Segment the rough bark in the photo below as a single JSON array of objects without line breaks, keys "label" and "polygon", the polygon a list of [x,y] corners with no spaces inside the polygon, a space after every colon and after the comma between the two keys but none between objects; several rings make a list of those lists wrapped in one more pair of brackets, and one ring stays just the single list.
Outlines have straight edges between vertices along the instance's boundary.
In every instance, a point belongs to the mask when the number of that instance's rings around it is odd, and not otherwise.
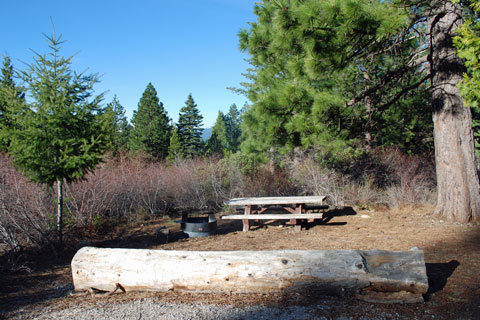
[{"label": "rough bark", "polygon": [[433,96],[432,97],[437,184],[438,192],[435,212],[448,220],[461,222],[465,223],[480,216],[480,188],[478,176],[475,165],[475,156],[471,113],[469,108],[464,107],[457,85],[465,71],[462,60],[455,55],[452,39],[457,29],[462,24],[461,9],[460,4],[454,4],[450,1],[432,1],[432,14],[429,20],[429,26],[431,34],[430,45],[431,45],[430,62],[432,77]]},{"label": "rough bark", "polygon": [[428,287],[423,251],[416,248],[408,251],[396,252],[376,250],[370,251],[347,250],[343,251],[303,250],[253,251],[182,251],[131,249],[112,249],[85,247],[78,251],[72,261],[72,273],[75,290],[96,290],[111,291],[120,288],[124,291],[169,291],[173,290],[203,292],[250,293],[279,292],[295,292],[302,293],[314,291],[320,294],[357,294],[366,300],[371,299],[394,302],[420,302]]}]

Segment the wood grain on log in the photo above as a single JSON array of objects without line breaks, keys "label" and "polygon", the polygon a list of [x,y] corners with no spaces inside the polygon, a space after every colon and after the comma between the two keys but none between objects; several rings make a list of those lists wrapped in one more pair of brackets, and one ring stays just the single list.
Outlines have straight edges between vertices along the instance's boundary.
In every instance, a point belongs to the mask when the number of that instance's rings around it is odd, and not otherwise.
[{"label": "wood grain on log", "polygon": [[408,296],[404,302],[423,301],[421,296],[427,292],[428,286],[423,251],[419,249],[397,252],[375,250],[371,251],[348,250],[344,251],[316,251],[293,250],[261,251],[181,251],[130,249],[112,249],[85,247],[77,252],[72,261],[72,273],[75,290],[80,291],[92,289],[111,291],[120,286],[127,291],[158,291],[181,290],[201,292],[234,292],[241,293],[264,292],[300,292],[308,290],[337,294],[358,294],[367,295],[371,293],[392,293],[405,292]]}]

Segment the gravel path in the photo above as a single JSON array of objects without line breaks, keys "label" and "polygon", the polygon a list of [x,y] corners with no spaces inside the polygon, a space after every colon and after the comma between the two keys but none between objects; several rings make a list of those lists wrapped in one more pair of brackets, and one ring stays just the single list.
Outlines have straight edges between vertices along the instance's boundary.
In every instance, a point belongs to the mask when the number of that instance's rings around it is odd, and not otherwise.
[{"label": "gravel path", "polygon": [[[72,307],[59,311],[53,311],[46,307],[41,307],[27,311],[19,310],[8,318],[13,320],[28,319],[48,320],[55,319],[94,320],[110,319],[108,320],[127,319],[143,320],[154,319],[194,319],[198,320],[209,319],[221,320],[260,319],[298,320],[307,319],[336,319],[340,320],[357,319],[412,319],[409,317],[395,313],[384,312],[372,314],[368,305],[363,306],[354,317],[348,316],[337,316],[333,318],[329,315],[332,308],[329,304],[310,306],[287,306],[283,308],[259,306],[251,306],[237,307],[226,305],[200,304],[185,304],[163,303],[151,298],[147,298],[124,303],[110,304],[100,301],[94,306],[84,307],[80,306]],[[427,317],[422,316],[421,319],[433,319],[435,316]]]}]

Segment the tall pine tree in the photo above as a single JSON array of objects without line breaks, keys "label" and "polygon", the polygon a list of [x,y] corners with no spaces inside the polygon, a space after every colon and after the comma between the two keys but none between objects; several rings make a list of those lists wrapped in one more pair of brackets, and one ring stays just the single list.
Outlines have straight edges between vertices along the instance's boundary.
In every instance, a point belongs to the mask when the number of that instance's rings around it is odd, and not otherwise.
[{"label": "tall pine tree", "polygon": [[168,149],[170,141],[171,129],[170,123],[167,113],[159,99],[156,91],[153,85],[149,82],[138,104],[138,110],[134,111],[132,119],[132,129],[130,133],[129,148],[132,152],[136,153],[140,152],[145,154],[153,159],[164,159],[168,154]]},{"label": "tall pine tree", "polygon": [[180,109],[179,118],[177,126],[182,156],[186,158],[193,158],[203,154],[204,143],[201,136],[203,131],[202,127],[203,117],[200,113],[194,100],[191,94],[189,94],[184,106]]},{"label": "tall pine tree", "polygon": [[[246,92],[253,103],[244,117],[246,140],[241,147],[244,151],[258,153],[272,146],[284,152],[299,146],[306,148],[313,146],[320,147],[322,151],[351,154],[360,146],[369,147],[381,133],[391,130],[378,130],[390,123],[395,128],[411,130],[410,137],[429,125],[428,118],[433,115],[438,194],[436,212],[450,219],[464,222],[480,217],[480,188],[473,149],[472,117],[469,109],[464,107],[457,85],[467,69],[455,53],[452,40],[461,25],[467,2],[457,1],[394,0],[390,1],[360,0],[326,1],[306,0],[265,0],[255,6],[256,22],[251,24],[251,29],[240,32],[240,46],[251,54],[249,76],[251,82],[246,84]],[[423,107],[429,100],[430,110]],[[393,135],[401,139],[405,135]],[[404,121],[403,116],[411,117]]]}]

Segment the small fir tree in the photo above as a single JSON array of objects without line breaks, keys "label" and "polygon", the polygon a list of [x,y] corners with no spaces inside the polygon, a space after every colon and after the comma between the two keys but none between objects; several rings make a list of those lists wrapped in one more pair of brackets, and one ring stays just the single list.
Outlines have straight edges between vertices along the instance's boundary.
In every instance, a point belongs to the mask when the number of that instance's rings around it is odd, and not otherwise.
[{"label": "small fir tree", "polygon": [[50,37],[46,36],[51,52],[47,55],[41,55],[35,52],[34,62],[28,66],[26,70],[21,73],[21,79],[24,81],[29,99],[24,103],[20,101],[8,107],[12,123],[11,138],[8,152],[13,156],[14,162],[31,180],[51,186],[56,183],[57,187],[57,226],[58,240],[62,243],[63,211],[63,183],[83,179],[87,173],[93,171],[96,165],[101,161],[109,139],[108,124],[105,124],[106,110],[100,106],[103,95],[93,96],[93,86],[99,81],[97,75],[78,74],[71,69],[71,62],[73,57],[65,58],[60,55],[62,40],[53,33]]},{"label": "small fir tree", "polygon": [[129,147],[133,152],[142,152],[154,159],[163,159],[167,156],[171,132],[168,115],[157,95],[157,92],[152,84],[149,82],[138,104],[138,110],[133,112],[132,123],[133,126],[130,134]]},{"label": "small fir tree", "polygon": [[182,156],[186,158],[192,158],[201,155],[203,152],[204,143],[201,137],[203,129],[201,128],[203,119],[191,94],[189,94],[185,106],[181,108],[179,115],[179,119],[177,127],[178,129],[178,134],[180,142]]},{"label": "small fir tree", "polygon": [[170,138],[170,142],[169,146],[168,151],[167,161],[172,162],[176,160],[181,159],[181,146],[178,134],[178,132],[177,128],[173,123],[172,128],[172,133]]}]

